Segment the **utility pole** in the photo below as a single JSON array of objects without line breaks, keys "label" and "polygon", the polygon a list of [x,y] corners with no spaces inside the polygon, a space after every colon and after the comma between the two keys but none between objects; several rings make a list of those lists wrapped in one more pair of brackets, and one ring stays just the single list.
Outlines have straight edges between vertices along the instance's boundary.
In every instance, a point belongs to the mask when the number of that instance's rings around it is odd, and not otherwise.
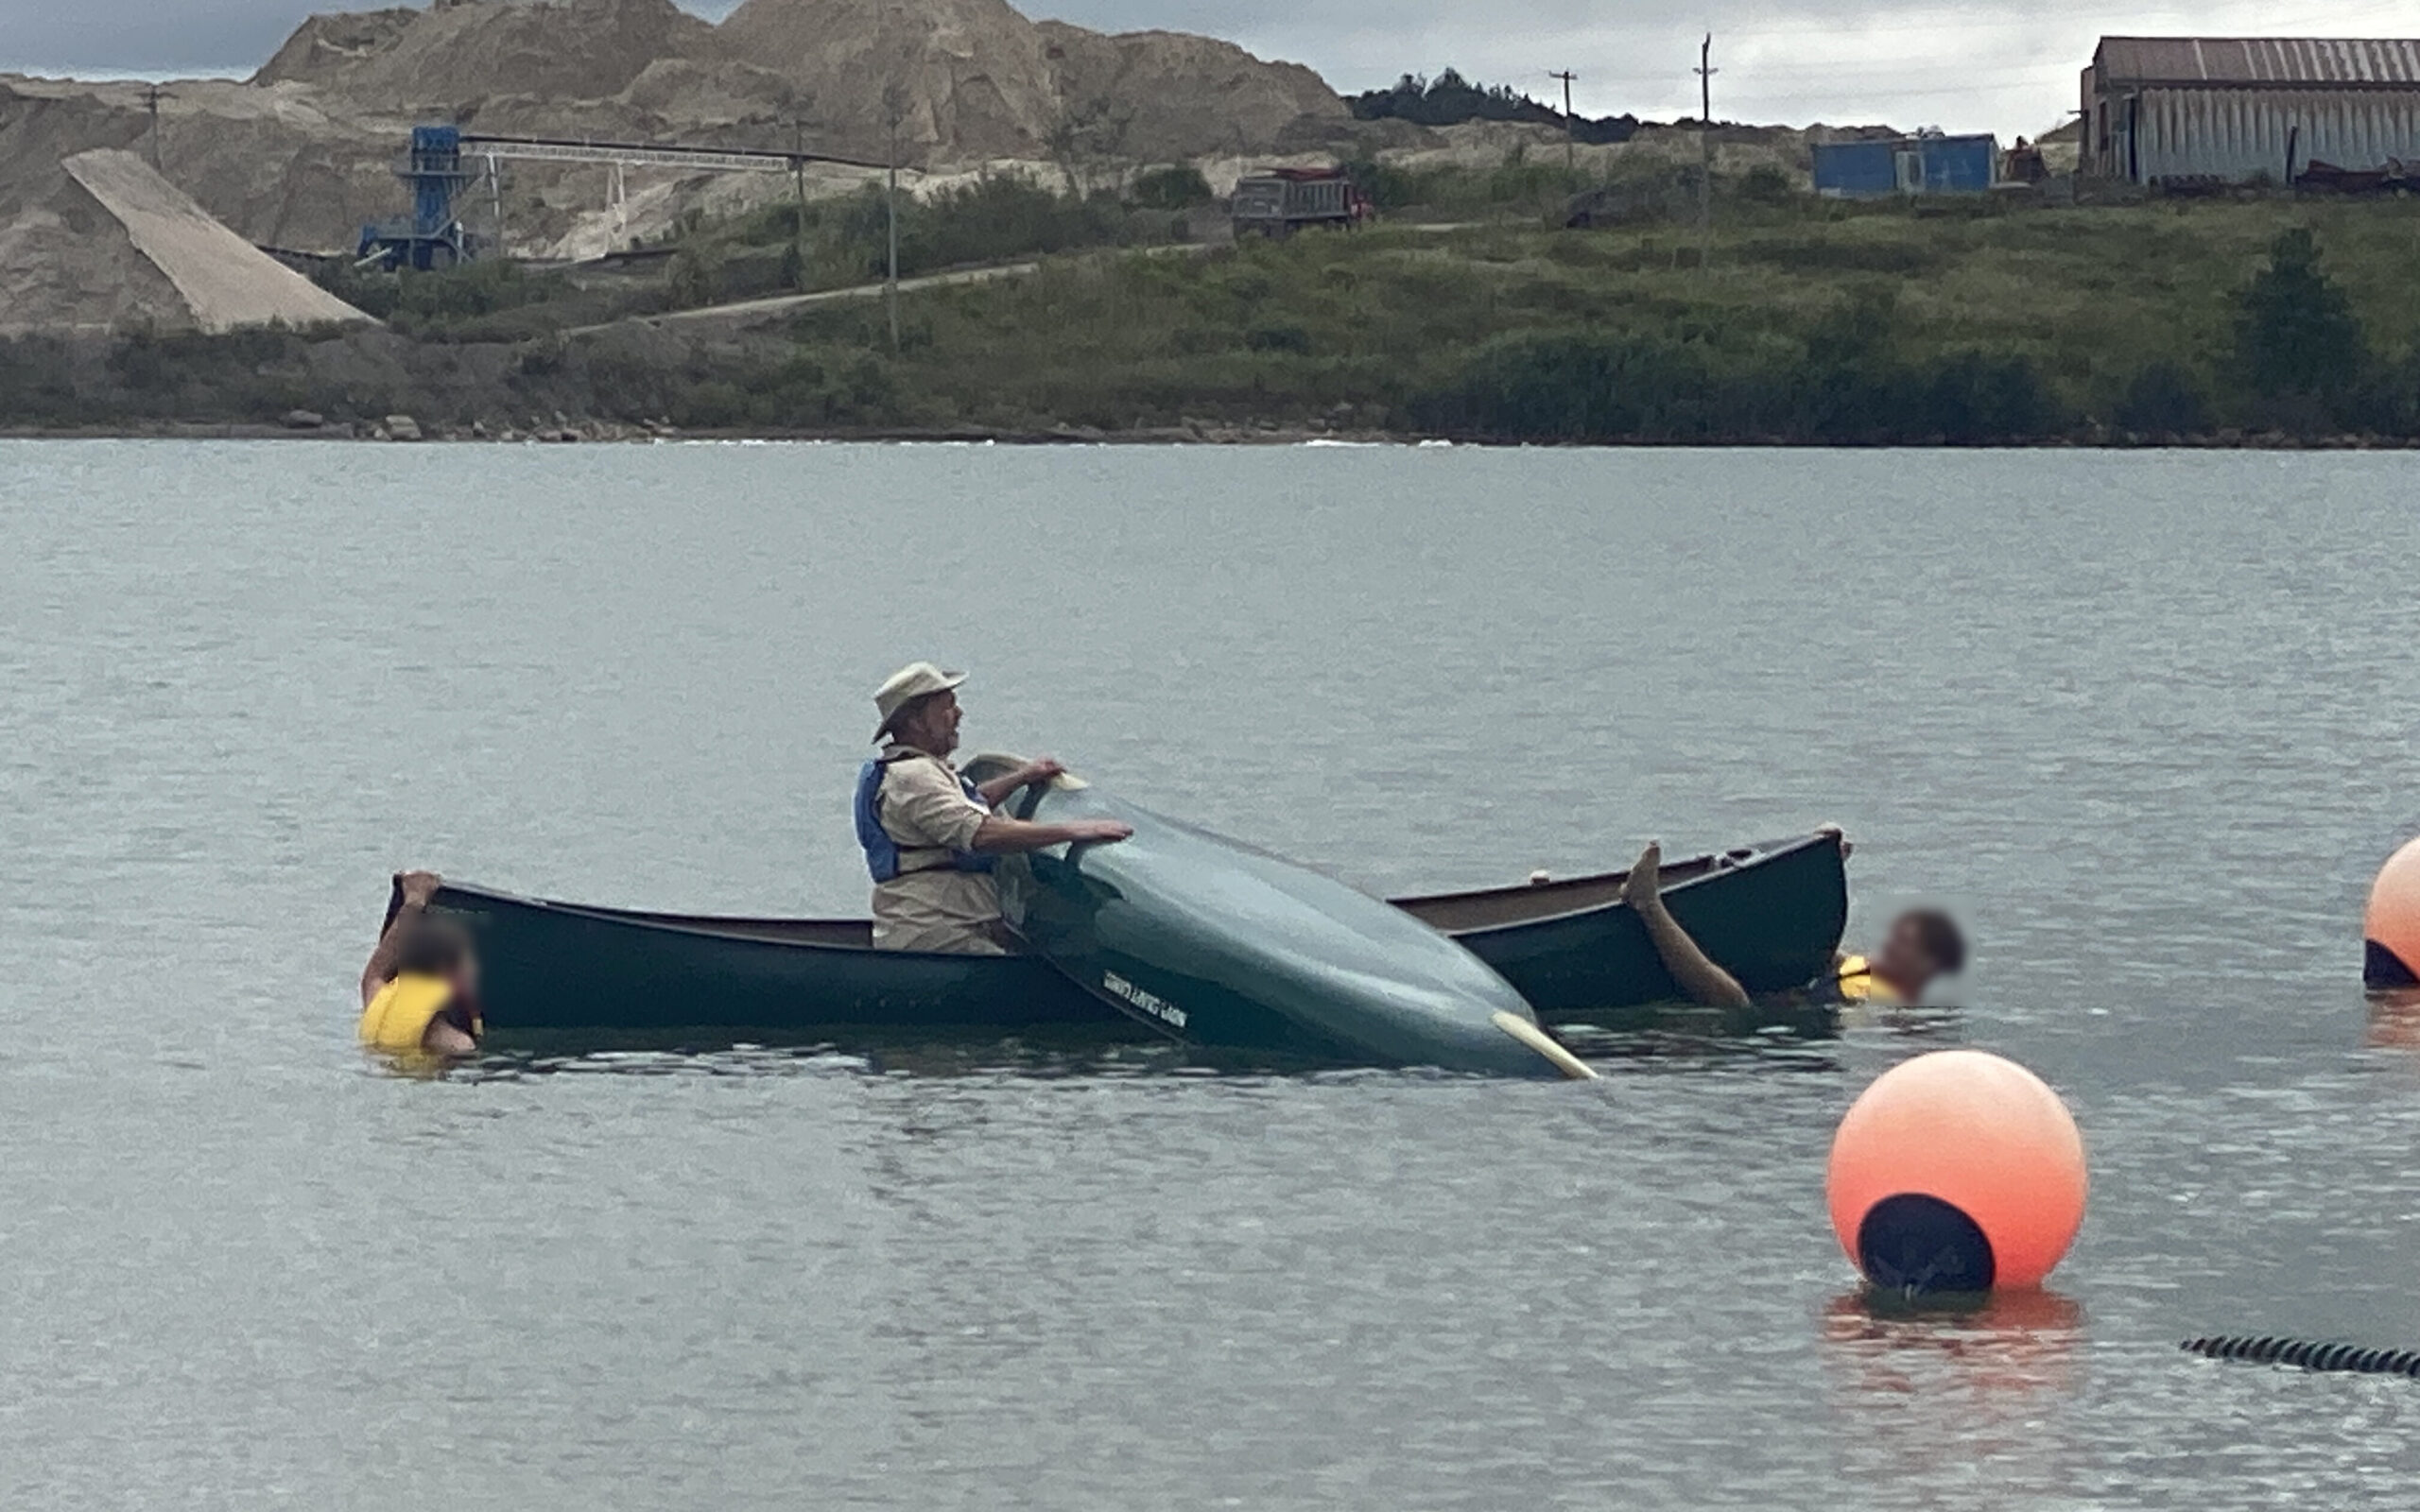
[{"label": "utility pole", "polygon": [[1562,80],[1564,87],[1564,112],[1566,128],[1566,175],[1575,170],[1576,146],[1576,118],[1573,112],[1572,86],[1578,75],[1568,70],[1549,71],[1548,77]]},{"label": "utility pole", "polygon": [[898,354],[901,345],[898,304],[899,276],[897,198],[898,182],[898,132],[901,112],[894,99],[889,111],[889,157],[887,204],[888,234],[888,273],[886,296],[888,304],[890,343],[894,355]]},{"label": "utility pole", "polygon": [[494,230],[494,246],[496,256],[507,257],[507,235],[501,194],[499,161],[493,151],[485,156],[486,176],[491,194],[492,208]]},{"label": "utility pole", "polygon": [[793,146],[791,167],[794,183],[795,213],[792,254],[799,267],[798,289],[805,288],[804,237],[806,221],[806,199],[804,181],[804,163],[803,118],[794,116],[792,125]]},{"label": "utility pole", "polygon": [[1711,124],[1710,79],[1717,71],[1710,63],[1711,34],[1707,33],[1702,44],[1701,63],[1695,71],[1701,79],[1702,98],[1700,136],[1701,149],[1700,217],[1701,223],[1701,268],[1704,267],[1710,260],[1711,237]]},{"label": "utility pole", "polygon": [[160,130],[160,103],[165,93],[157,83],[148,85],[145,98],[149,113],[149,144],[155,171],[164,172]]}]

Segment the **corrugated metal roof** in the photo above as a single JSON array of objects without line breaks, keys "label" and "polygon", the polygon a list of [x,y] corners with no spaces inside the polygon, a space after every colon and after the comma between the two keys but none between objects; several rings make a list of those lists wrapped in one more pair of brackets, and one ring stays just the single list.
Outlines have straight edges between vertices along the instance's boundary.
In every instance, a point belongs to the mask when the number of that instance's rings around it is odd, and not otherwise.
[{"label": "corrugated metal roof", "polygon": [[2103,37],[2095,57],[2100,78],[2104,83],[2204,83],[2217,85],[2295,85],[2420,88],[2420,41],[2294,38],[2249,39]]}]

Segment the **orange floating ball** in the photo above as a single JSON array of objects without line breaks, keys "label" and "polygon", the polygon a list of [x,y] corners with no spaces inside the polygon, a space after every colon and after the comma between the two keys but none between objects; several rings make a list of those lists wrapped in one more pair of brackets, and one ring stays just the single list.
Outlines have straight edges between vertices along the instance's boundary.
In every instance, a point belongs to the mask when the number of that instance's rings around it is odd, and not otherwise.
[{"label": "orange floating ball", "polygon": [[2374,990],[2420,986],[2420,838],[2404,845],[2388,860],[2374,882],[2364,917],[2364,984]]},{"label": "orange floating ball", "polygon": [[2068,1249],[2083,1221],[2088,1182],[2082,1139],[2072,1117],[2056,1093],[2031,1072],[2000,1057],[1968,1049],[1931,1053],[1900,1064],[1878,1079],[1855,1102],[1837,1131],[1827,1171],[1827,1198],[1835,1233],[1850,1260],[1876,1286],[1911,1293],[2036,1288]]}]

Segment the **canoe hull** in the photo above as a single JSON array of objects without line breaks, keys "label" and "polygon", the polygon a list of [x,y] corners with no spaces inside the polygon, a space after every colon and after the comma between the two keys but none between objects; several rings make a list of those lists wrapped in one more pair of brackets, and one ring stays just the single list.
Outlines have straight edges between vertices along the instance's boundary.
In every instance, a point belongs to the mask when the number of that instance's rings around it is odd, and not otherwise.
[{"label": "canoe hull", "polygon": [[[1636,914],[1617,900],[1620,873],[1534,888],[1400,900],[1398,905],[1443,929],[1506,978],[1547,1022],[1683,999],[1682,988],[1664,967]],[[1837,834],[1823,832],[1795,840],[1744,848],[1668,868],[1662,897],[1678,923],[1752,994],[1766,995],[1799,988],[1830,971],[1847,922],[1848,900],[1842,843]]]},{"label": "canoe hull", "polygon": [[1108,1005],[1171,1038],[1207,1048],[1331,1063],[1425,1067],[1490,1074],[1559,1076],[1554,1065],[1495,1021],[1501,1014],[1531,1025],[1534,1015],[1510,984],[1454,941],[1394,907],[1316,872],[1130,804],[1091,786],[1065,784],[1027,792],[1018,805],[1021,816],[1046,823],[1115,818],[1133,826],[1133,838],[1115,845],[1063,846],[1005,861],[999,870],[1003,913],[1031,950]]},{"label": "canoe hull", "polygon": [[1040,959],[886,952],[842,942],[851,927],[774,920],[691,919],[588,908],[447,885],[431,906],[469,926],[479,946],[483,1002],[492,1030],[508,1038],[525,1031],[596,1031],[608,1035],[643,1035],[693,1026],[724,1026],[770,1037],[824,1036],[853,1028],[908,1034],[1019,1033],[1039,1027],[1100,1024],[1102,1008]]},{"label": "canoe hull", "polygon": [[[756,919],[647,913],[530,899],[465,885],[447,884],[434,906],[469,925],[480,942],[488,1023],[502,1040],[574,1034],[603,1042],[641,1041],[689,1029],[781,1041],[847,1038],[856,1030],[887,1036],[1009,1036],[1071,1029],[1141,1038],[1148,1032],[1041,960],[874,952],[865,921]],[[1506,979],[1548,1023],[1673,999],[1678,994],[1633,914],[1606,898],[1618,893],[1618,873],[1547,885],[1403,900],[1400,907],[1449,933]],[[1783,991],[1822,975],[1838,947],[1846,913],[1845,879],[1838,839],[1821,834],[1668,865],[1667,905],[1754,992]]]}]

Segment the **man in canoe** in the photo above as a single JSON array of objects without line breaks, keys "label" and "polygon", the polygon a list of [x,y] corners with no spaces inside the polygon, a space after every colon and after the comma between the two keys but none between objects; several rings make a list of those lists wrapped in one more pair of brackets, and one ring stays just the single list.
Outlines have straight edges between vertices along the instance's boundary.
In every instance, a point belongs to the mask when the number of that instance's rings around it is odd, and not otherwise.
[{"label": "man in canoe", "polygon": [[881,949],[977,954],[1010,953],[992,868],[995,857],[1068,843],[1121,841],[1132,834],[1131,827],[1114,820],[1039,825],[993,812],[1017,789],[1052,780],[1064,769],[1048,758],[977,785],[951,764],[962,713],[955,693],[966,676],[920,661],[892,675],[875,693],[882,753],[863,765],[855,794],[856,829],[873,879],[873,943]]},{"label": "man in canoe", "polygon": [[[1810,994],[1824,1002],[1889,1006],[1914,1005],[1936,978],[1962,971],[1967,948],[1962,932],[1946,912],[1920,907],[1898,915],[1875,955],[1838,954],[1831,975],[1809,985]],[[1628,874],[1623,892],[1624,902],[1639,916],[1664,965],[1690,1000],[1706,1007],[1736,1008],[1750,1005],[1752,998],[1737,979],[1707,956],[1669,912],[1660,894],[1660,845],[1650,843]]]},{"label": "man in canoe", "polygon": [[482,1025],[476,999],[477,967],[469,937],[457,923],[428,915],[426,907],[441,884],[437,874],[415,870],[396,878],[402,900],[365,967],[360,983],[363,1006],[358,1034],[363,1045],[395,1056],[459,1057],[475,1053]]}]

